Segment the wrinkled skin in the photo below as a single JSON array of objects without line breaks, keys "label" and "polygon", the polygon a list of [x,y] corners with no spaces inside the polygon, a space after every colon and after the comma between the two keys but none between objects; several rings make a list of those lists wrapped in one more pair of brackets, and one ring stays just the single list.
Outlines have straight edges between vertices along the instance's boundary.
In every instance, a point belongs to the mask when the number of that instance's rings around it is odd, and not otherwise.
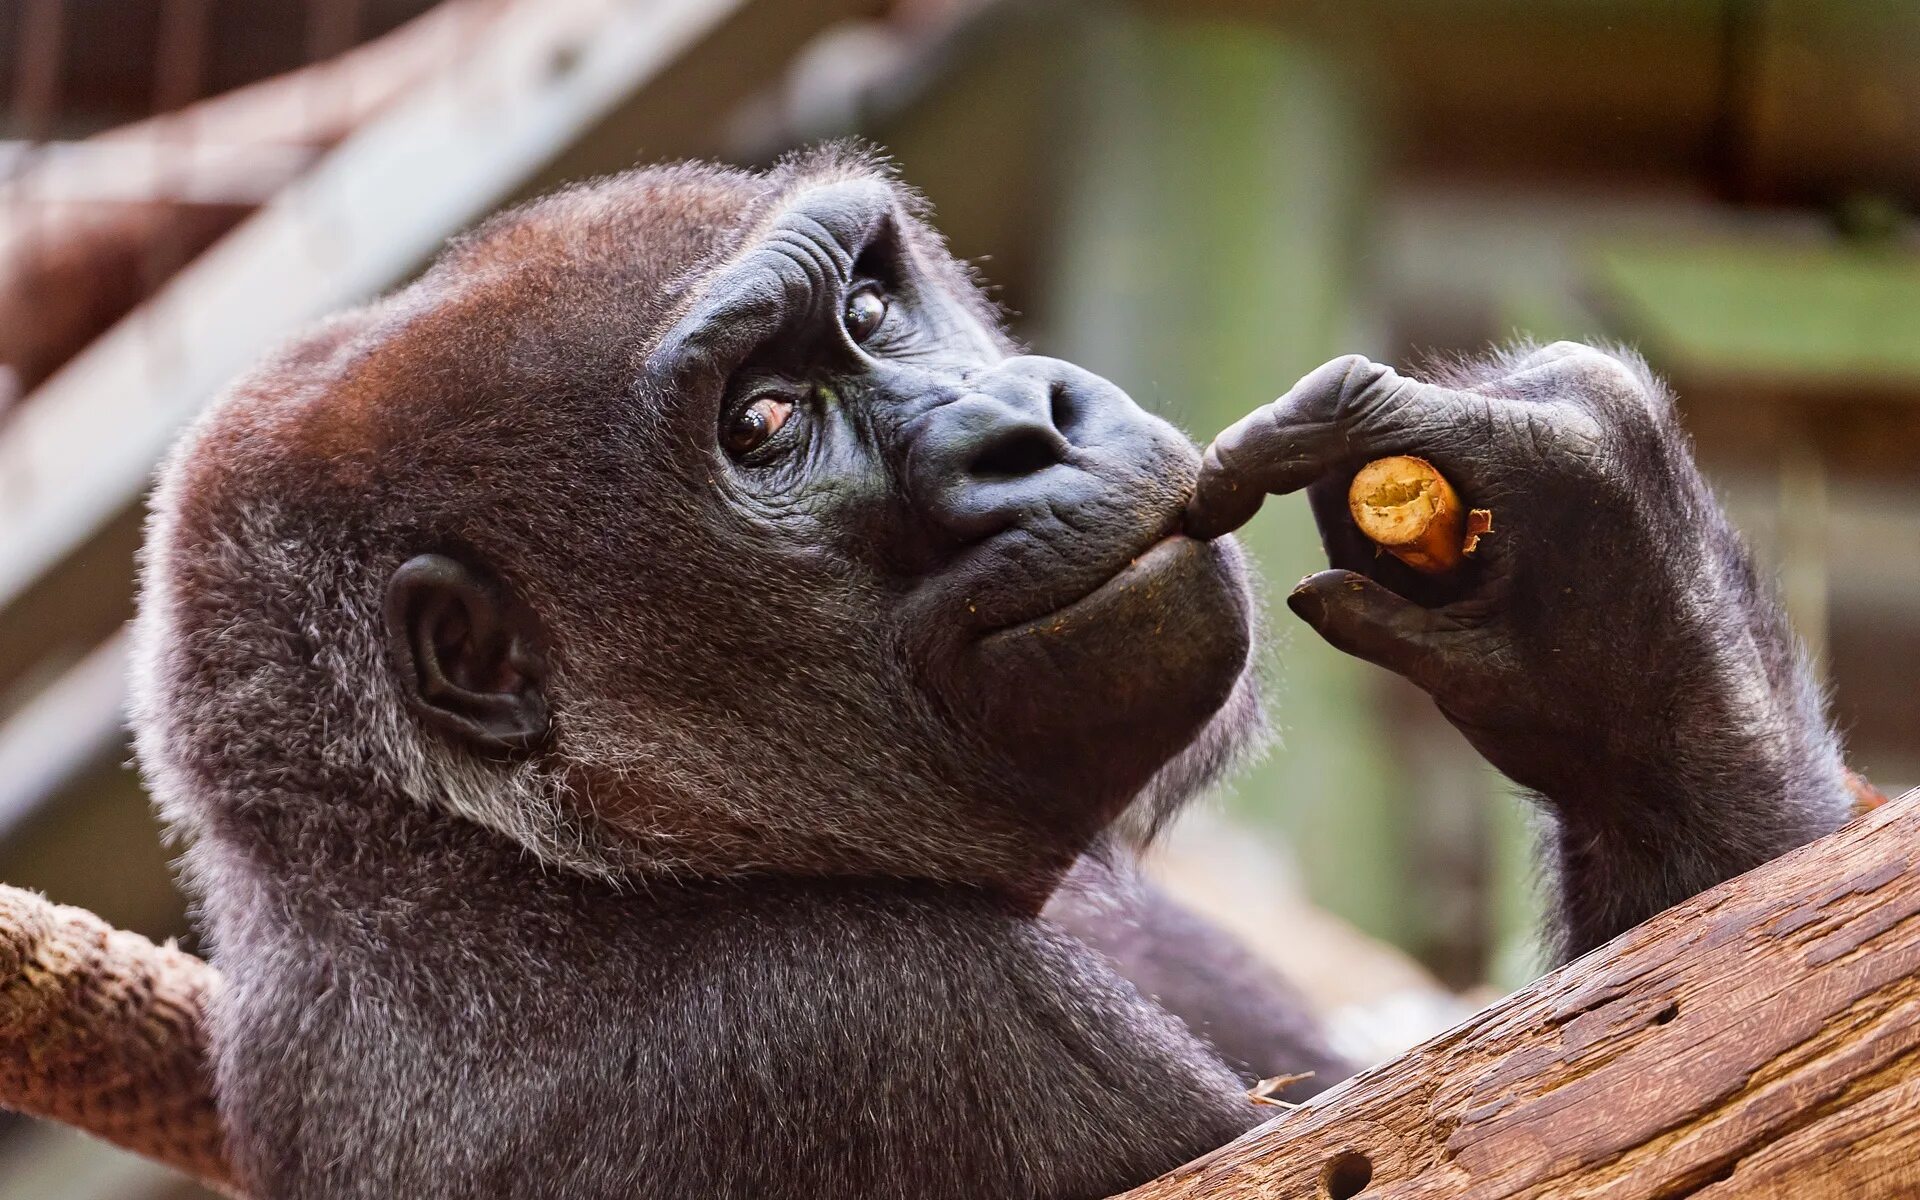
[{"label": "wrinkled skin", "polygon": [[[919,687],[1007,760],[1024,805],[1071,791],[1075,808],[1056,811],[1045,848],[1081,850],[1219,713],[1246,672],[1250,605],[1236,547],[1179,536],[1182,509],[1198,464],[1191,442],[1104,380],[1059,360],[1017,353],[958,296],[916,268],[894,189],[869,179],[813,188],[770,224],[758,245],[724,268],[650,356],[646,372],[662,394],[699,394],[703,381],[720,380],[718,424],[735,419],[741,404],[770,397],[791,409],[779,431],[728,461],[715,478],[723,519],[782,554],[836,555],[842,563],[888,581],[892,593],[875,619],[889,624]],[[863,291],[885,306],[873,328],[855,341],[841,309]]]},{"label": "wrinkled skin", "polygon": [[[325,325],[234,386],[181,445],[156,492],[138,629],[138,744],[230,984],[213,1016],[215,1077],[238,1171],[258,1200],[376,1197],[1097,1197],[1120,1191],[1231,1139],[1263,1115],[1242,1094],[1249,1074],[1343,1070],[1291,996],[1225,938],[1131,875],[1110,831],[1129,806],[1164,817],[1258,733],[1249,581],[1230,536],[1268,493],[1310,488],[1337,572],[1310,578],[1290,604],[1332,641],[1422,684],[1492,761],[1543,795],[1559,819],[1565,941],[1576,949],[1839,821],[1837,750],[1782,625],[1693,469],[1662,392],[1632,361],[1576,347],[1522,352],[1429,387],[1358,359],[1331,364],[1200,452],[1101,378],[1016,348],[900,188],[864,159],[827,151],[758,175],[694,166],[644,170],[557,195],[489,223],[396,296]],[[1357,543],[1336,499],[1362,461],[1401,449],[1427,454],[1499,522],[1482,561],[1443,585],[1407,577]]]}]

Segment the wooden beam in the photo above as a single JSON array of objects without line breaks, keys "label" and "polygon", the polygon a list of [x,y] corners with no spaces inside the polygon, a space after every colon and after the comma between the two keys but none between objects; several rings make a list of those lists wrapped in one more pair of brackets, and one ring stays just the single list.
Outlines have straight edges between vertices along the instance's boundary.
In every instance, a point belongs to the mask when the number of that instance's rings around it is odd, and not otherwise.
[{"label": "wooden beam", "polygon": [[311,160],[439,68],[498,6],[498,0],[452,0],[387,35],[336,57],[72,143],[0,143],[0,362],[13,372],[15,387],[28,393],[134,306],[168,273],[197,254],[304,170]]},{"label": "wooden beam", "polygon": [[0,724],[0,845],[17,833],[18,827],[40,809],[45,798],[59,790],[71,777],[97,765],[106,756],[122,752],[126,743],[123,714],[127,695],[127,653],[124,635],[115,635],[91,652]]},{"label": "wooden beam", "polygon": [[1127,1196],[1131,1200],[1346,1200],[1428,1200],[1501,1197],[1505,1200],[1719,1200],[1724,1197],[1869,1200],[1920,1195],[1920,793],[1912,793],[1824,839],[1678,906],[1539,981],[1455,1029]]},{"label": "wooden beam", "polygon": [[727,123],[741,103],[780,84],[790,61],[818,34],[840,21],[874,14],[885,7],[885,0],[757,0],[733,4],[709,24],[700,37],[687,40],[676,54],[660,63],[650,78],[564,142],[554,145],[552,158],[522,180],[508,199],[517,200],[542,194],[568,182],[625,169],[640,162],[727,157]]},{"label": "wooden beam", "polygon": [[1899,196],[1909,201],[1920,194],[1920,164],[1913,151],[1916,132],[1920,132],[1920,78],[1911,67],[1920,48],[1920,10],[1910,4],[1852,0],[1809,4],[1796,0],[1755,0],[1740,6],[1727,48],[1733,85],[1726,141],[1728,185],[1737,200],[1766,203],[1824,203],[1859,193]]},{"label": "wooden beam", "polygon": [[1725,7],[1708,0],[1579,0],[1575,3],[1542,3],[1532,0],[1143,0],[1144,7],[1191,19],[1258,23],[1312,41],[1324,62],[1346,69],[1369,88],[1374,112],[1390,133],[1378,146],[1396,168],[1458,176],[1569,174],[1587,178],[1699,177],[1707,166],[1706,148],[1723,116]]},{"label": "wooden beam", "polygon": [[[118,141],[38,142],[0,141],[0,204],[24,208],[98,204],[134,204],[254,206],[264,202],[308,165],[314,152],[296,145],[211,142],[189,138],[174,146],[136,145]],[[22,180],[28,170],[44,171],[42,178]]]}]

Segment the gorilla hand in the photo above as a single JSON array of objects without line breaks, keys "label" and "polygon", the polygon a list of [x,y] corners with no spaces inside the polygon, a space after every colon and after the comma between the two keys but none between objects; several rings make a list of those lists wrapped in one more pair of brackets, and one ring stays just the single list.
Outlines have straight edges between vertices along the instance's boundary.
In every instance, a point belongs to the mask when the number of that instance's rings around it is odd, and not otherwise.
[{"label": "gorilla hand", "polygon": [[[1637,360],[1571,343],[1518,351],[1463,369],[1445,385],[1417,382],[1356,355],[1332,361],[1221,434],[1208,449],[1186,520],[1191,535],[1215,537],[1247,521],[1267,494],[1307,490],[1332,567],[1301,581],[1288,605],[1336,647],[1401,674],[1428,692],[1443,712],[1497,768],[1550,800],[1562,823],[1572,888],[1583,871],[1605,873],[1604,887],[1643,890],[1606,913],[1569,912],[1569,940],[1577,947],[1836,825],[1846,810],[1838,753],[1789,632],[1694,465],[1667,392]],[[1420,576],[1366,542],[1348,515],[1346,489],[1366,461],[1401,452],[1429,458],[1471,506],[1492,509],[1494,529],[1462,571],[1437,579]]]}]

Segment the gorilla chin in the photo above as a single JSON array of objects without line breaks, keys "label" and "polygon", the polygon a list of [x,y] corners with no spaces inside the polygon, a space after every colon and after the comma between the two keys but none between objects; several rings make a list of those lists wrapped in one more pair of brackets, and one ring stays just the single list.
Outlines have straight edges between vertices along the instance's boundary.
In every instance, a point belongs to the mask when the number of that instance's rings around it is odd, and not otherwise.
[{"label": "gorilla chin", "polygon": [[1071,794],[1077,804],[1099,800],[1104,824],[1198,737],[1235,693],[1247,670],[1252,639],[1252,601],[1243,554],[1230,536],[1204,542],[1176,534],[1161,539],[1088,594],[1044,616],[984,635],[965,656],[961,684],[982,700],[982,721],[992,739],[1027,774],[1058,794]]}]

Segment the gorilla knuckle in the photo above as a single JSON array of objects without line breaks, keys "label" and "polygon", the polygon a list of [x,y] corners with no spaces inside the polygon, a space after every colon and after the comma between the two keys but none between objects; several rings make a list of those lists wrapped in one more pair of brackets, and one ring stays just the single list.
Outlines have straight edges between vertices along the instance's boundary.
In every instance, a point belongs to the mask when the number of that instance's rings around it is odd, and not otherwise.
[{"label": "gorilla knuckle", "polygon": [[1655,379],[1640,356],[1620,348],[1591,346],[1579,343],[1555,343],[1570,348],[1554,365],[1550,376],[1555,387],[1584,400],[1594,408],[1623,419],[1660,412],[1669,403],[1666,389]]},{"label": "gorilla knuckle", "polygon": [[1534,435],[1537,452],[1561,462],[1576,473],[1597,477],[1604,472],[1604,465],[1608,459],[1607,449],[1613,437],[1609,423],[1580,408],[1572,407],[1557,407],[1545,422],[1537,418],[1526,422]]},{"label": "gorilla knuckle", "polygon": [[1335,413],[1342,417],[1359,416],[1377,408],[1394,397],[1399,390],[1395,385],[1405,382],[1391,367],[1376,363],[1361,355],[1347,355],[1333,360],[1321,369],[1335,386]]}]

